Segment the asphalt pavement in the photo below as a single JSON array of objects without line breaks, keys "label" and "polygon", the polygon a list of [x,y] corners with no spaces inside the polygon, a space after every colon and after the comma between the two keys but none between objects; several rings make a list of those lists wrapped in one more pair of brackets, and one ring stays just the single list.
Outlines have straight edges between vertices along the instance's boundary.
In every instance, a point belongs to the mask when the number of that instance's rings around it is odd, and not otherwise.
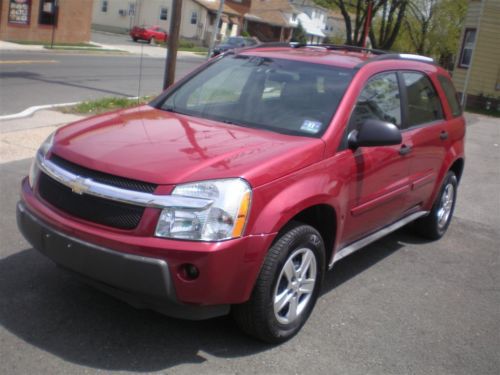
[{"label": "asphalt pavement", "polygon": [[[9,50],[2,50],[0,58],[0,116],[17,113],[31,106],[73,102],[111,96],[128,97],[147,95],[156,95],[162,91],[166,50],[160,47],[142,46],[138,45],[129,47],[138,53],[120,54],[111,52],[98,54],[78,51],[64,51],[54,52],[46,50],[37,51]],[[204,57],[189,53],[183,53],[177,57],[176,80],[188,73],[205,61]],[[155,57],[145,54],[141,57],[140,49],[149,49],[161,55]],[[116,48],[121,49],[120,45],[114,44]]]},{"label": "asphalt pavement", "polygon": [[30,158],[0,164],[0,325],[0,374],[81,374],[110,372],[188,374],[252,373],[257,374],[476,374],[483,375],[500,373],[500,197],[500,120],[482,116],[469,115],[466,146],[467,160],[454,218],[445,237],[435,242],[424,241],[405,228],[340,261],[327,275],[325,288],[311,317],[300,333],[289,342],[276,347],[263,344],[241,334],[229,318],[195,322],[172,319],[152,312],[137,310],[89,287],[67,274],[30,247],[18,232],[15,221],[15,209],[20,181],[27,174]]}]

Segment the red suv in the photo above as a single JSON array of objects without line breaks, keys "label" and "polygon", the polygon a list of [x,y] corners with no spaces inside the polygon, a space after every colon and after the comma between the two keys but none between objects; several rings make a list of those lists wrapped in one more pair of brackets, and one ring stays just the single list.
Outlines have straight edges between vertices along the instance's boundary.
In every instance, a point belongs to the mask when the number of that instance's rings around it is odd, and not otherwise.
[{"label": "red suv", "polygon": [[190,319],[210,318],[231,312],[242,330],[268,342],[283,342],[298,332],[313,310],[325,273],[340,259],[412,221],[417,232],[431,239],[441,238],[449,226],[464,165],[464,119],[448,73],[426,57],[398,54],[380,54],[348,47],[299,45],[292,47],[265,46],[224,54],[210,61],[166,91],[148,105],[89,118],[58,129],[40,147],[27,178],[23,182],[17,216],[19,229],[33,246],[62,267],[76,273],[95,286],[138,307],[153,309],[174,317]]}]

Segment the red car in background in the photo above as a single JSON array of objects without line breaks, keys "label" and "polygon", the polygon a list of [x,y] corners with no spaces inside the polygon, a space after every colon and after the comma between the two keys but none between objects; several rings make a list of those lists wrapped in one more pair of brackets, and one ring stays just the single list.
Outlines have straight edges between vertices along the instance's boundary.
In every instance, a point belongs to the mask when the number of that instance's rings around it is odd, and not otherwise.
[{"label": "red car in background", "polygon": [[136,42],[139,40],[144,40],[149,43],[154,42],[166,42],[168,37],[167,31],[157,26],[148,27],[146,26],[135,26],[130,30],[130,35],[134,42]]}]

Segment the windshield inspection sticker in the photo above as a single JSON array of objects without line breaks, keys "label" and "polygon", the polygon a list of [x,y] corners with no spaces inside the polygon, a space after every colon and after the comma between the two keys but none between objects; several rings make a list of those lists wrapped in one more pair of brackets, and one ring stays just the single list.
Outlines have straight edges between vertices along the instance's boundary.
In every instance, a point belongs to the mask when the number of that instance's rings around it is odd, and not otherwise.
[{"label": "windshield inspection sticker", "polygon": [[322,123],[318,121],[309,120],[305,120],[302,125],[301,124],[300,130],[310,133],[314,134],[318,133],[321,129],[322,125]]}]

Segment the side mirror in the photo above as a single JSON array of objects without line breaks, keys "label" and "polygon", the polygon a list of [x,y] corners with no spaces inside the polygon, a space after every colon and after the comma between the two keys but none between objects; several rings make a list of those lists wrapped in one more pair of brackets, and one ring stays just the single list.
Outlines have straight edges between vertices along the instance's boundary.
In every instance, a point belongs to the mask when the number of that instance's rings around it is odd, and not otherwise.
[{"label": "side mirror", "polygon": [[351,131],[348,136],[348,147],[351,149],[356,149],[359,147],[367,147],[382,146],[397,145],[403,142],[399,128],[393,124],[379,120],[369,119],[362,123],[359,129]]}]

